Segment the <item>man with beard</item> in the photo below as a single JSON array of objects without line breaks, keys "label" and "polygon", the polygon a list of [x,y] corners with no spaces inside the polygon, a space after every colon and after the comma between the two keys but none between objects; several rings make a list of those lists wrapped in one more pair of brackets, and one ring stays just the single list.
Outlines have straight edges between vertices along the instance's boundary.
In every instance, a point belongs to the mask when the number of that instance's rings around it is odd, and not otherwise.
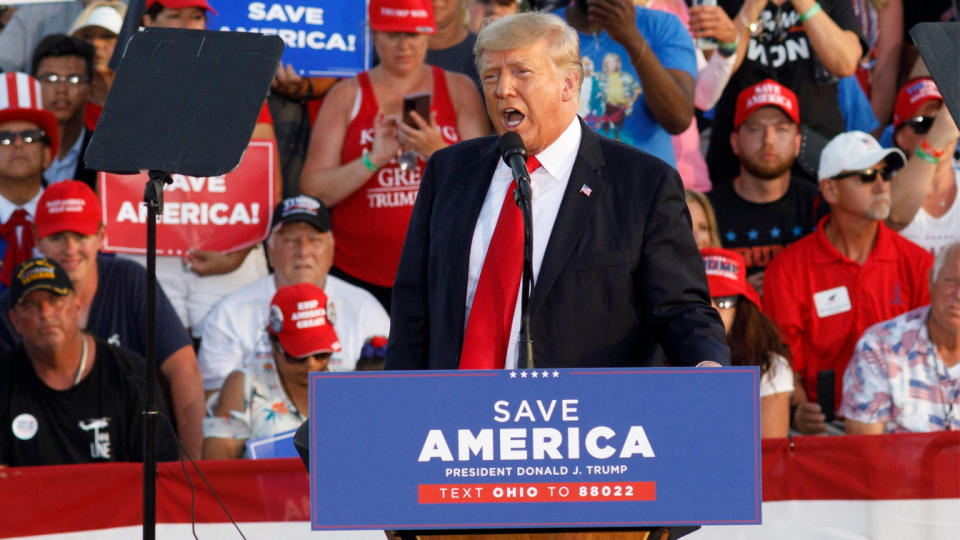
[{"label": "man with beard", "polygon": [[933,260],[928,252],[900,236],[882,223],[890,213],[891,202],[889,180],[893,170],[904,165],[905,156],[899,149],[883,149],[874,138],[863,132],[854,131],[838,135],[824,147],[819,164],[819,187],[825,201],[831,205],[830,213],[819,222],[814,232],[784,249],[767,268],[763,296],[763,309],[777,324],[792,353],[792,363],[797,380],[791,402],[791,421],[794,428],[807,435],[826,431],[825,417],[816,401],[818,373],[831,369],[835,374],[834,396],[841,396],[842,376],[858,339],[869,326],[929,303],[929,275]]},{"label": "man with beard", "polygon": [[826,205],[820,203],[819,192],[812,184],[800,178],[792,178],[791,168],[800,150],[799,110],[797,98],[793,91],[768,78],[744,90],[738,97],[733,131],[730,136],[731,145],[740,162],[740,174],[732,182],[718,185],[708,196],[716,214],[719,234],[724,247],[735,250],[743,256],[747,266],[748,280],[761,294],[765,268],[782,249],[815,229],[817,221],[828,212]]}]

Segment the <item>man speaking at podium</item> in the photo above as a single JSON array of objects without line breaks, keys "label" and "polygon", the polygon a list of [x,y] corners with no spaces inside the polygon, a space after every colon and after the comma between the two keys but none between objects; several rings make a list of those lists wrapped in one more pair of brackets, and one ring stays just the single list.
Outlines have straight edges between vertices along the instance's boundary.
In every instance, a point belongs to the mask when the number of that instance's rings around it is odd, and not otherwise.
[{"label": "man speaking at podium", "polygon": [[[692,236],[681,183],[676,171],[655,157],[592,132],[577,116],[582,71],[577,33],[557,16],[543,13],[524,13],[498,19],[479,33],[475,49],[487,110],[498,136],[510,131],[519,134],[527,151],[532,190],[534,292],[530,301],[534,367],[616,367],[669,365],[694,366],[706,361],[730,364],[722,322],[710,304],[703,265]],[[386,369],[490,369],[518,367],[523,224],[513,197],[515,183],[509,166],[501,159],[496,136],[465,141],[432,155],[419,188],[394,287]]]}]

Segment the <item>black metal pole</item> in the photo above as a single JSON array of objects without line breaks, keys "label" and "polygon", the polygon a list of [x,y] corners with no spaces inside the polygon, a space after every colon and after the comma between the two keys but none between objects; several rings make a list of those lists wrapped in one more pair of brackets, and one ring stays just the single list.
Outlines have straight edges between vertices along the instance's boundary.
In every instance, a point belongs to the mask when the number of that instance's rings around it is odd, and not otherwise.
[{"label": "black metal pole", "polygon": [[533,269],[532,262],[533,244],[532,205],[532,191],[529,178],[517,178],[517,188],[514,193],[515,200],[521,211],[524,230],[523,261],[521,295],[521,322],[519,340],[520,345],[518,367],[529,369],[534,368],[533,341],[530,319],[530,301],[533,290]]},{"label": "black metal pole", "polygon": [[156,531],[156,431],[158,411],[156,404],[155,318],[156,304],[156,222],[162,212],[164,183],[173,183],[169,174],[157,171],[150,171],[148,181],[145,187],[144,198],[148,211],[147,218],[146,325],[146,401],[143,412],[144,427],[143,446],[143,540],[154,540]]}]

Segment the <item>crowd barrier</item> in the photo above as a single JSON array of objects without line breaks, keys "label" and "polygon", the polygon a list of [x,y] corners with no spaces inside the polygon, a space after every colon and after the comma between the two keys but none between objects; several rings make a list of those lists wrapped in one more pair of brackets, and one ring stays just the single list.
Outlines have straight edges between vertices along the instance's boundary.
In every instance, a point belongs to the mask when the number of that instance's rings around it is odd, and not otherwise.
[{"label": "crowd barrier", "polygon": [[[801,437],[763,441],[763,526],[709,527],[690,535],[690,539],[727,538],[827,538],[954,539],[960,535],[960,432],[833,437]],[[142,472],[139,463],[0,468],[0,537],[56,536],[60,538],[137,538],[142,508]],[[305,466],[297,459],[251,461],[199,461],[200,468],[247,538],[310,538],[329,537],[384,538],[382,532],[311,533],[309,529],[309,483]],[[178,462],[159,464],[157,491],[158,538],[189,538],[192,520],[200,538],[240,538],[227,517],[195,471],[188,465],[189,477]]]}]

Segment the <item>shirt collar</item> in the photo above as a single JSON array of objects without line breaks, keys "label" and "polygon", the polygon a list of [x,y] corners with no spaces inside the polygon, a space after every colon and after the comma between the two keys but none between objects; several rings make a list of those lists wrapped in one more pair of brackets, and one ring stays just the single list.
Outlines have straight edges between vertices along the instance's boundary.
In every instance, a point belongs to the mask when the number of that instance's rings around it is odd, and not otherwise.
[{"label": "shirt collar", "polygon": [[540,163],[542,168],[553,178],[563,182],[570,176],[582,138],[582,128],[578,117],[574,116],[571,122],[559,137],[545,149],[535,156]]},{"label": "shirt collar", "polygon": [[[878,220],[878,228],[875,242],[865,264],[874,261],[884,261],[897,260],[899,256],[893,237],[895,233],[884,224],[882,220]],[[829,240],[825,233],[825,226],[830,218],[829,214],[821,218],[814,233],[820,246],[814,256],[815,261],[822,263],[839,261],[855,263],[838,250]]]},{"label": "shirt collar", "polygon": [[14,204],[0,195],[0,223],[6,223],[10,218],[15,210],[19,208],[24,208],[31,217],[35,216],[37,205],[43,191],[41,187],[33,198],[20,206]]}]

